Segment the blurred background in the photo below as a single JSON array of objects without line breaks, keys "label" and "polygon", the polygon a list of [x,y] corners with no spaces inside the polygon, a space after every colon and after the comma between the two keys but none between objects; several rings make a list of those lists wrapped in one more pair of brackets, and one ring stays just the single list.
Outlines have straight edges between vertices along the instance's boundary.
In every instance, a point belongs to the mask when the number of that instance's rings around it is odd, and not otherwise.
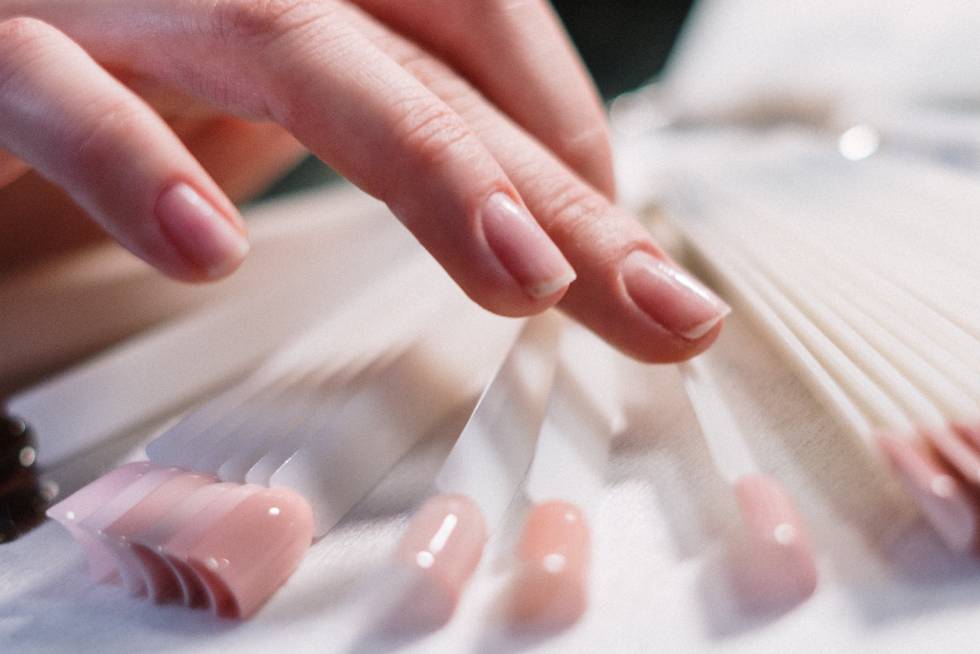
[{"label": "blurred background", "polygon": [[[593,77],[601,94],[607,101],[622,93],[636,88],[661,71],[695,0],[606,0],[602,2],[589,2],[585,0],[551,0]],[[263,197],[267,197],[315,185],[337,177],[330,169],[317,159],[310,157],[298,167],[271,188]]]}]

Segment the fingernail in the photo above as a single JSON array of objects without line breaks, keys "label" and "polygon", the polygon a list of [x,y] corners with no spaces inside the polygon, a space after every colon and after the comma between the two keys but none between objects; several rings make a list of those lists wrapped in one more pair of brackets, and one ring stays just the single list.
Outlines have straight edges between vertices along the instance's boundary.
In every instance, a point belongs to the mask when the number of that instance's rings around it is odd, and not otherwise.
[{"label": "fingernail", "polygon": [[712,330],[732,310],[727,304],[687,272],[647,252],[638,250],[628,254],[621,267],[621,274],[626,291],[639,308],[662,327],[687,340],[698,340]]},{"label": "fingernail", "polygon": [[568,286],[576,277],[574,270],[554,243],[531,215],[504,192],[496,192],[487,199],[481,211],[482,227],[489,246],[503,266],[515,279],[529,296],[536,299],[550,296]]},{"label": "fingernail", "polygon": [[212,278],[221,277],[235,269],[248,252],[249,244],[244,234],[244,230],[237,216],[230,218],[221,213],[188,184],[182,182],[173,185],[163,192],[157,201],[156,214],[162,230],[184,257]]}]

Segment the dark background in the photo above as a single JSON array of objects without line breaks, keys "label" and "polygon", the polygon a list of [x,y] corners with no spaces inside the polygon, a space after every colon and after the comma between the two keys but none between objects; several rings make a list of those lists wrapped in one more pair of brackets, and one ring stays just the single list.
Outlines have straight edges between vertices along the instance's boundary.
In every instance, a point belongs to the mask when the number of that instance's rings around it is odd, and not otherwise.
[{"label": "dark background", "polygon": [[553,4],[560,15],[594,78],[603,96],[608,99],[639,86],[661,70],[694,0],[553,0]]},{"label": "dark background", "polygon": [[[604,98],[608,100],[645,82],[661,70],[694,0],[552,0]],[[274,186],[266,195],[274,195],[315,185],[336,177],[334,173],[317,159],[311,157]]]}]

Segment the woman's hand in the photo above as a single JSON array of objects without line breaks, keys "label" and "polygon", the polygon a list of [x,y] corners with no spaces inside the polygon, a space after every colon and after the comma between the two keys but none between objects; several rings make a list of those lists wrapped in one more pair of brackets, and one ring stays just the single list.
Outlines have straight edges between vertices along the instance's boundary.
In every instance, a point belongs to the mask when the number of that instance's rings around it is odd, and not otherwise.
[{"label": "woman's hand", "polygon": [[[609,141],[600,102],[551,9],[541,0],[0,0],[0,187],[8,185],[30,168],[64,189],[83,210],[126,247],[171,276],[192,281],[223,276],[235,268],[248,251],[243,225],[224,188],[237,198],[268,179],[300,153],[297,141],[367,192],[383,200],[476,302],[503,315],[530,315],[556,303],[618,347],[643,360],[676,361],[697,354],[715,338],[727,307],[688,275],[673,266],[638,222],[611,203],[614,191]],[[28,206],[46,206],[37,197]]]}]

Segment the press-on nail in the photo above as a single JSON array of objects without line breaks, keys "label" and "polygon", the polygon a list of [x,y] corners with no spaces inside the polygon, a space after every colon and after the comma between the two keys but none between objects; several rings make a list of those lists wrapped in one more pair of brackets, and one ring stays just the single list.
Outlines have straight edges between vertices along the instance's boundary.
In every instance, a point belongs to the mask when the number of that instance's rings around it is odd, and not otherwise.
[{"label": "press-on nail", "polygon": [[550,296],[568,286],[577,276],[561,252],[529,212],[503,192],[496,192],[487,199],[481,211],[482,228],[488,244],[502,265],[514,278],[529,296],[536,299]]},{"label": "press-on nail", "polygon": [[188,184],[180,182],[170,187],[161,194],[156,205],[156,215],[164,233],[186,260],[213,278],[220,277],[234,270],[248,253],[249,244],[244,234],[244,228],[237,216],[227,217],[221,213]]},{"label": "press-on nail", "polygon": [[518,549],[518,557],[523,563],[514,584],[513,617],[522,623],[553,628],[566,626],[576,621],[585,611],[587,604],[587,575],[590,545],[590,532],[584,517],[578,508],[565,502],[553,501],[536,505],[528,516]]},{"label": "press-on nail", "polygon": [[744,531],[740,540],[742,550],[734,561],[735,567],[731,571],[740,597],[756,610],[794,605],[811,596],[817,586],[817,570],[805,527],[791,499],[779,482],[765,475],[755,474],[739,478],[734,487],[744,526]]},{"label": "press-on nail", "polygon": [[621,267],[621,274],[625,289],[635,304],[655,322],[667,330],[687,340],[697,340],[709,333],[731,310],[728,305],[692,276],[669,262],[644,251],[637,250],[627,256]]},{"label": "press-on nail", "polygon": [[405,618],[421,626],[434,627],[441,626],[452,616],[463,589],[479,563],[487,537],[486,527],[480,510],[472,500],[462,495],[439,495],[428,500],[412,518],[396,550],[395,563],[414,574],[414,580],[404,606]]},{"label": "press-on nail", "polygon": [[926,518],[933,526],[940,537],[952,550],[962,552],[971,548],[976,541],[977,530],[976,517],[972,504],[959,482],[952,476],[928,454],[927,446],[916,444],[907,439],[882,433],[877,439],[879,447],[895,469],[900,481],[915,500]]}]

